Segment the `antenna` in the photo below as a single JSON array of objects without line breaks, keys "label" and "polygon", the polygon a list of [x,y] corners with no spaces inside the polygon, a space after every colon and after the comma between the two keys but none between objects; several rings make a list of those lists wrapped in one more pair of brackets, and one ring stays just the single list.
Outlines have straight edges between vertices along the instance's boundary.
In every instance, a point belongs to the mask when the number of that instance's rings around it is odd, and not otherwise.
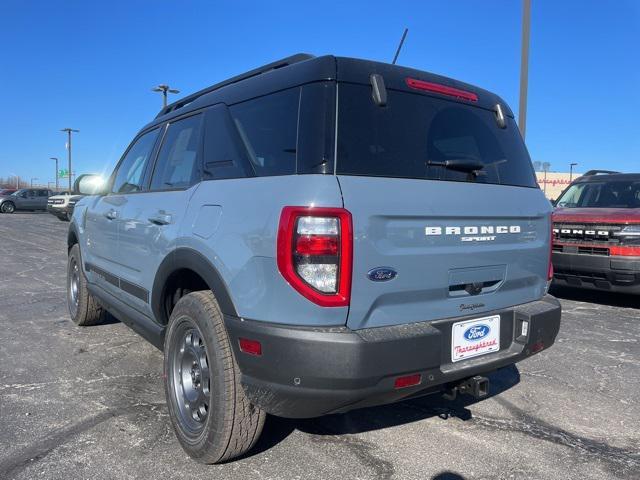
[{"label": "antenna", "polygon": [[405,28],[401,39],[396,52],[393,61],[391,62],[395,65],[400,52],[408,32],[408,28]]}]

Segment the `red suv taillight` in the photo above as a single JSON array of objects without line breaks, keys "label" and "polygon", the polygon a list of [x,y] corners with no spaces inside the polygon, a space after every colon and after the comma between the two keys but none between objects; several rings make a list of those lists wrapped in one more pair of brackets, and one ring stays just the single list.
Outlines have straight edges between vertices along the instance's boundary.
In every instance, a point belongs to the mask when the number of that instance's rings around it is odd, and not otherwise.
[{"label": "red suv taillight", "polygon": [[277,243],[277,260],[279,271],[291,286],[309,300],[321,306],[348,306],[350,301],[353,239],[351,214],[342,208],[302,207],[283,207],[280,219]]},{"label": "red suv taillight", "polygon": [[549,250],[548,273],[548,282],[552,282],[554,274],[554,270],[552,261],[553,249],[554,238],[555,236],[554,234],[553,221],[551,221],[550,241]]}]

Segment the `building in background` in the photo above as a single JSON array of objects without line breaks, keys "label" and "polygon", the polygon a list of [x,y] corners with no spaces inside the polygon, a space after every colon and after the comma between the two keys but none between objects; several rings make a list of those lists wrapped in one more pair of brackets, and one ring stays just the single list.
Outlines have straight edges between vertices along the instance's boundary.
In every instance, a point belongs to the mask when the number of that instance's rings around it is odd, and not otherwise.
[{"label": "building in background", "polygon": [[536,171],[537,180],[540,187],[545,193],[546,197],[551,200],[557,199],[561,193],[571,182],[570,178],[575,179],[581,176],[581,174],[574,172],[573,174],[560,172],[552,172]]}]

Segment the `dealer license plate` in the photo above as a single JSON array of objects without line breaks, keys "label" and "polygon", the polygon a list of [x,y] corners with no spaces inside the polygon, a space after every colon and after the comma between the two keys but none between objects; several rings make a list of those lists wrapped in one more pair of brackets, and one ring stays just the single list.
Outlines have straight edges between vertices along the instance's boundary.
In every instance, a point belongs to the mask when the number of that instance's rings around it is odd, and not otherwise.
[{"label": "dealer license plate", "polygon": [[486,317],[454,323],[452,327],[452,351],[451,356],[453,362],[475,357],[500,350],[500,315],[494,316]]}]

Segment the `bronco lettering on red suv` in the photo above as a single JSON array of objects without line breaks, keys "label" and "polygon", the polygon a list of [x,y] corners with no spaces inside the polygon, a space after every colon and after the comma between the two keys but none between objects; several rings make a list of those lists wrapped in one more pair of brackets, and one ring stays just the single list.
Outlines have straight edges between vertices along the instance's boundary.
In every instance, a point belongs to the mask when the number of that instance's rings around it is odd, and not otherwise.
[{"label": "bronco lettering on red suv", "polygon": [[609,173],[602,175],[588,173],[575,181],[565,190],[556,203],[557,208],[554,214],[554,242],[553,247],[554,283],[559,285],[640,294],[640,174],[629,174]]}]

